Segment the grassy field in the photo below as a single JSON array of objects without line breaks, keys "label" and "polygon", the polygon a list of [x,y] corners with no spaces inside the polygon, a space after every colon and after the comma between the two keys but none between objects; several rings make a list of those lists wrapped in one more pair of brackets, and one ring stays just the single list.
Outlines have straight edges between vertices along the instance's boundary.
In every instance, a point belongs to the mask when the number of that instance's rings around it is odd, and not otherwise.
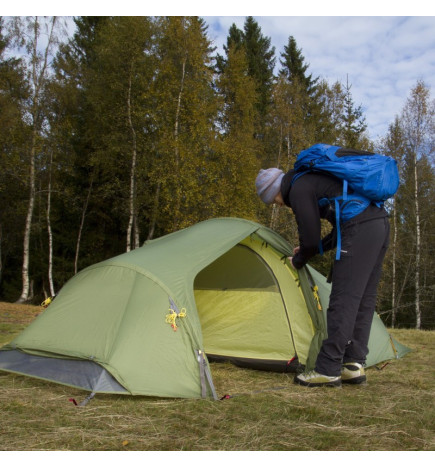
[{"label": "grassy field", "polygon": [[[337,451],[356,450],[379,451],[431,451],[435,449],[435,397],[435,332],[408,330],[393,330],[394,337],[414,351],[400,360],[391,362],[381,370],[367,369],[369,385],[355,388],[305,388],[292,384],[293,376],[240,369],[228,364],[212,364],[212,372],[218,396],[230,394],[232,398],[221,401],[169,399],[103,395],[97,395],[86,407],[76,407],[68,399],[73,398],[79,401],[87,396],[86,392],[0,371],[0,450],[9,451],[225,451]],[[7,343],[39,314],[41,308],[0,303],[0,345]]]}]

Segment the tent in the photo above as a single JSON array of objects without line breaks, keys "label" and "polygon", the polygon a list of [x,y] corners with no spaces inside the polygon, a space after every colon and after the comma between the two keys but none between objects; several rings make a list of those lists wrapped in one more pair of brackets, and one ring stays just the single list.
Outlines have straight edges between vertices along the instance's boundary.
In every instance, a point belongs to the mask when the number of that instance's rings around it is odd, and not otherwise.
[{"label": "tent", "polygon": [[[208,359],[226,359],[242,366],[281,371],[294,371],[300,366],[312,368],[322,341],[326,334],[326,312],[330,289],[323,276],[308,266],[297,272],[290,268],[286,257],[292,253],[291,247],[279,234],[254,222],[235,218],[220,218],[209,220],[145,243],[142,247],[84,269],[67,282],[53,301],[19,336],[0,350],[0,369],[63,384],[97,393],[112,393],[187,398],[216,397]],[[374,314],[367,366],[402,356],[409,350],[391,338],[379,317]]]}]

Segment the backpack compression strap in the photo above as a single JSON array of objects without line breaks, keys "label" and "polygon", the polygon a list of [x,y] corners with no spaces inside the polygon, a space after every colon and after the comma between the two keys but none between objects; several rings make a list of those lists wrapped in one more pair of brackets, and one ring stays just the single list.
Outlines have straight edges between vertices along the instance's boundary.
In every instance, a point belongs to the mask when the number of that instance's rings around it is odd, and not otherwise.
[{"label": "backpack compression strap", "polygon": [[[343,178],[343,190],[342,195],[328,199],[329,198],[323,198],[318,201],[319,208],[334,202],[337,235],[336,260],[340,260],[341,256],[341,237],[340,220],[345,222],[365,210],[370,203],[372,203],[369,199],[357,193],[351,194],[349,200],[348,191],[349,184],[347,180]],[[348,201],[350,202],[354,201],[361,205],[355,210],[348,210],[343,214],[340,210]],[[313,170],[306,170],[294,175],[292,180],[291,185],[300,177],[309,172],[316,172]],[[319,253],[323,256],[323,248],[321,240],[319,243]],[[376,206],[381,207],[384,202],[373,202]],[[355,204],[353,206],[355,209]]]},{"label": "backpack compression strap", "polygon": [[[341,258],[341,240],[340,217],[340,201],[346,202],[348,198],[348,184],[347,180],[343,180],[343,192],[342,196],[338,196],[330,199],[326,198],[323,198],[318,201],[319,208],[325,206],[333,201],[334,201],[335,215],[337,234],[337,238],[336,255],[335,259],[338,260]],[[322,243],[320,240],[319,247],[319,251],[322,256],[323,254],[323,250]]]},{"label": "backpack compression strap", "polygon": [[336,260],[340,260],[341,256],[342,237],[341,236],[341,223],[344,223],[361,213],[372,203],[379,207],[383,206],[383,202],[372,202],[366,197],[357,193],[348,194],[348,184],[347,180],[343,180],[343,195],[328,199],[323,199],[319,200],[319,206],[324,206],[328,202],[334,201],[337,235]]}]

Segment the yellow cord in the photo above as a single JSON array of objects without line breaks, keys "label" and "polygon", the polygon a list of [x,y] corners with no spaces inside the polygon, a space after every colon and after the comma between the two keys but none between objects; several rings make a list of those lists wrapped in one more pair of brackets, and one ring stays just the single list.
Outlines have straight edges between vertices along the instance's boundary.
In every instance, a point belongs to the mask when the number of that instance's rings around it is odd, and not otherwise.
[{"label": "yellow cord", "polygon": [[317,304],[318,310],[322,310],[322,308],[319,295],[318,294],[318,287],[316,284],[313,288],[313,294],[317,302]]},{"label": "yellow cord", "polygon": [[186,317],[187,313],[185,308],[182,308],[180,312],[178,313],[174,310],[170,308],[169,310],[170,314],[168,314],[167,313],[165,322],[170,324],[174,331],[176,331],[178,327],[177,328],[176,319],[178,318],[182,318]]},{"label": "yellow cord", "polygon": [[52,302],[52,298],[50,297],[47,298],[47,299],[42,302],[41,306],[45,308],[49,306],[48,305]]}]

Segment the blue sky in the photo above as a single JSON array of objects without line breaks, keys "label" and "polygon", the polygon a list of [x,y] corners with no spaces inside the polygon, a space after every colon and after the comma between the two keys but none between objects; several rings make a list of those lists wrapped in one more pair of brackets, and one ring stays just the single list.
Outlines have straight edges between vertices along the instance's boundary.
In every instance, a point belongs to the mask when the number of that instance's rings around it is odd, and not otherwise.
[{"label": "blue sky", "polygon": [[209,36],[220,51],[225,42],[230,26],[234,23],[242,30],[246,16],[253,15],[265,36],[270,37],[276,53],[278,67],[280,55],[290,36],[293,35],[309,66],[308,72],[325,79],[331,84],[337,81],[345,83],[348,77],[355,106],[362,106],[368,126],[369,136],[374,140],[385,135],[389,125],[401,111],[412,87],[421,79],[431,88],[431,96],[435,99],[435,6],[428,6],[427,0],[396,0],[394,4],[380,0],[367,0],[360,2],[357,11],[354,2],[339,0],[311,0],[263,1],[251,0],[218,0],[215,4],[202,0],[183,0],[176,2],[164,0],[150,4],[149,0],[134,1],[130,0],[119,1],[107,0],[103,4],[96,1],[77,0],[73,3],[60,5],[49,0],[43,0],[33,3],[28,0],[21,0],[20,4],[0,8],[0,13],[7,15],[52,14],[71,16],[78,15],[188,15],[192,14],[203,17],[208,25]]},{"label": "blue sky", "polygon": [[[431,88],[431,96],[435,99],[435,16],[401,17],[375,16],[353,16],[349,17],[327,16],[254,16],[264,35],[270,38],[276,52],[278,67],[280,55],[288,41],[289,35],[294,37],[309,66],[308,72],[325,79],[330,83],[339,81],[345,84],[348,76],[355,105],[363,108],[371,138],[375,139],[386,134],[388,126],[401,111],[412,87],[421,79]],[[225,43],[229,28],[234,23],[242,30],[246,16],[233,17],[227,16],[205,16],[204,18],[209,27],[209,34],[219,49]]]}]

